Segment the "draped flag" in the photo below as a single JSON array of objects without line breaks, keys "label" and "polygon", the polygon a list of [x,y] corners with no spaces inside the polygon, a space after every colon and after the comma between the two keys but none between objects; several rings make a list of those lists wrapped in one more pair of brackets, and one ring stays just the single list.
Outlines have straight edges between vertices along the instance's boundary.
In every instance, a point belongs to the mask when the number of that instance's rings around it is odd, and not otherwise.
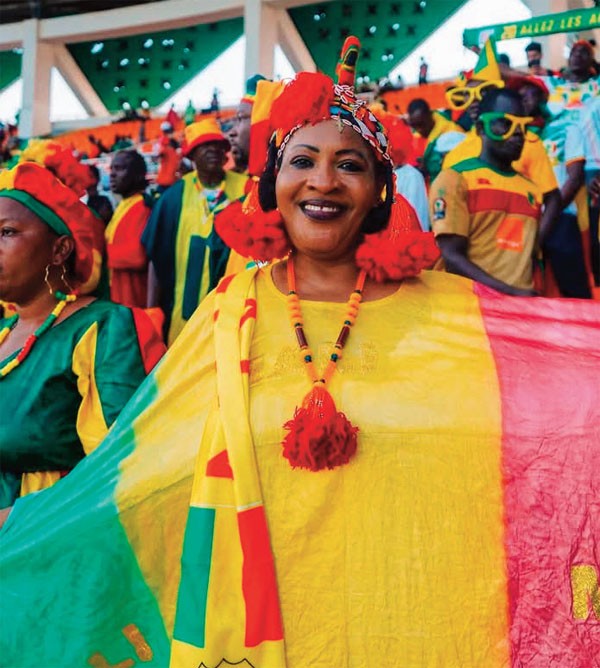
[{"label": "draped flag", "polygon": [[[397,629],[398,657],[378,658],[378,665],[490,668],[592,668],[600,666],[600,311],[597,305],[581,301],[511,298],[454,276],[427,272],[404,283],[407,328],[416,327],[404,340],[408,383],[431,388],[427,412],[409,404],[398,407],[414,445],[402,452],[411,477],[422,484],[398,490],[398,501],[411,510],[396,530],[414,536],[410,518],[418,515],[430,523],[431,535],[448,542],[446,559],[425,558],[432,545],[422,545],[423,563],[411,553],[414,563],[397,571],[407,608],[407,629]],[[11,667],[55,666],[212,668],[234,665],[268,668],[308,668],[287,663],[274,563],[256,471],[247,415],[248,353],[257,306],[254,295],[255,269],[225,280],[204,302],[169,352],[132,399],[101,446],[53,488],[18,500],[0,536],[0,662]],[[476,396],[480,415],[456,414],[457,399],[468,407]],[[446,621],[451,610],[453,634],[449,643]],[[472,520],[475,500],[484,522]],[[421,657],[416,663],[402,662],[401,656]]]}]

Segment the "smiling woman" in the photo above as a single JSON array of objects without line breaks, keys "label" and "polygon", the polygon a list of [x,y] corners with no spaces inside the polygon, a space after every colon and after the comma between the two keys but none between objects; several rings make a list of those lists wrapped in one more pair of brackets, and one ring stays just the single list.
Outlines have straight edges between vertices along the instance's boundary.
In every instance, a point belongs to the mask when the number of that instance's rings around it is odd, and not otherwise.
[{"label": "smiling woman", "polygon": [[[273,668],[460,666],[591,666],[600,649],[584,619],[588,591],[593,602],[593,570],[574,571],[578,590],[577,619],[569,619],[572,566],[588,565],[599,521],[590,506],[597,497],[598,452],[588,444],[597,441],[598,407],[597,358],[598,318],[589,306],[554,300],[512,300],[455,275],[418,270],[430,260],[432,236],[412,231],[401,200],[395,200],[387,139],[377,118],[357,99],[351,86],[357,51],[355,39],[346,45],[338,84],[320,74],[301,73],[286,86],[264,82],[263,90],[279,94],[266,117],[261,98],[255,101],[252,117],[264,121],[261,179],[218,232],[238,241],[244,257],[283,259],[224,278],[197,309],[171,349],[94,454],[58,488],[18,503],[0,539],[0,594],[22,602],[0,630],[7,665],[37,666],[42,652],[47,665],[98,665],[137,656],[149,666],[187,668],[239,665]],[[57,508],[80,506],[89,498],[91,509],[75,510],[49,533],[48,516]],[[40,536],[29,542],[17,524],[25,517],[36,523]],[[551,392],[569,379],[573,393]],[[90,490],[70,503],[79,488]]]}]

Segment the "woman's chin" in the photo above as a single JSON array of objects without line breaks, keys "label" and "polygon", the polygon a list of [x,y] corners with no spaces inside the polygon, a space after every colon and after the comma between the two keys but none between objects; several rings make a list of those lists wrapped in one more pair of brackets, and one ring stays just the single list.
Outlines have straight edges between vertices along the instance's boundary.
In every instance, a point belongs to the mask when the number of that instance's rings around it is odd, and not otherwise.
[{"label": "woman's chin", "polygon": [[307,247],[296,249],[296,255],[303,255],[311,258],[315,260],[334,262],[338,262],[346,257],[350,261],[354,262],[354,253],[347,248],[346,244],[342,245],[338,243],[336,244],[315,244],[309,247]]},{"label": "woman's chin", "polygon": [[309,238],[297,240],[297,243],[293,243],[295,249],[298,255],[304,254],[310,256],[320,256],[322,257],[331,256],[335,258],[346,253],[349,246],[347,238],[343,238],[338,234],[331,234],[330,231],[323,229],[322,234],[314,234]]}]

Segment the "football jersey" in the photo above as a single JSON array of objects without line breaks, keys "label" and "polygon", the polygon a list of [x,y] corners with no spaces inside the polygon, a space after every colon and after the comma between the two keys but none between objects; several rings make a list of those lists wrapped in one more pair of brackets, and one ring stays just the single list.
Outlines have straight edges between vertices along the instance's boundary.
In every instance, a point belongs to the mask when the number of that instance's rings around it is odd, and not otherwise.
[{"label": "football jersey", "polygon": [[467,255],[469,260],[495,278],[517,288],[529,289],[533,288],[533,259],[542,199],[542,193],[536,185],[516,172],[500,172],[478,158],[474,158],[462,162],[449,169],[442,171],[432,185],[430,192],[430,218],[435,235],[452,234],[467,237],[468,241]]}]

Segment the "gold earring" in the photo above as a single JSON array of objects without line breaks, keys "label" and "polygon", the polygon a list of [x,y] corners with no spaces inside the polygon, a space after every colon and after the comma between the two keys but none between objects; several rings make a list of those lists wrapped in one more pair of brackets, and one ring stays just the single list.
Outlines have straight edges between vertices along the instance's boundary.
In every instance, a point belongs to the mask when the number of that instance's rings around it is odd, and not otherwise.
[{"label": "gold earring", "polygon": [[54,290],[50,282],[49,277],[50,269],[50,265],[48,264],[45,269],[45,275],[44,280],[48,288],[50,294],[54,296]]},{"label": "gold earring", "polygon": [[63,263],[61,266],[61,279],[64,285],[68,288],[68,292],[72,293],[73,292],[73,288],[72,287],[69,283],[66,276],[66,269]]}]

